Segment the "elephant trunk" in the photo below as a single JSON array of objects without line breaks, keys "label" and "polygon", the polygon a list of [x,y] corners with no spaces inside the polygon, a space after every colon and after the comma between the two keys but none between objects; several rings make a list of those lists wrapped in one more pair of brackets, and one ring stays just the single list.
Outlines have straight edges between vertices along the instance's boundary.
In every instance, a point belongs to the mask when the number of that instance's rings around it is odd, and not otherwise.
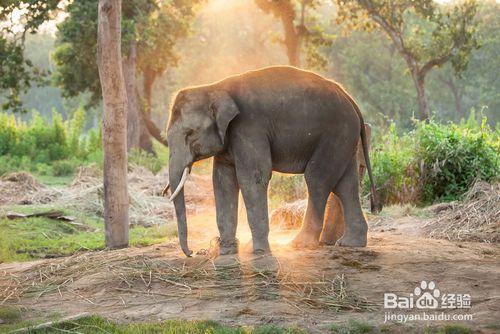
[{"label": "elephant trunk", "polygon": [[188,173],[189,171],[188,167],[183,169],[175,168],[170,168],[169,176],[170,180],[171,189],[176,189],[176,196],[172,198],[174,205],[177,219],[178,235],[180,245],[182,250],[187,257],[191,256],[192,252],[189,248],[187,240],[188,234],[186,214],[186,208],[184,194],[184,183],[187,177],[186,168]]}]

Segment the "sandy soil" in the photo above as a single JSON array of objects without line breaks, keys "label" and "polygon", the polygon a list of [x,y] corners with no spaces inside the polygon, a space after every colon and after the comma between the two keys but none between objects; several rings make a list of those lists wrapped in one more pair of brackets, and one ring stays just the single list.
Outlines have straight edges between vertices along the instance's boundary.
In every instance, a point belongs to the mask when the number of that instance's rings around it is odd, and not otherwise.
[{"label": "sandy soil", "polygon": [[[392,219],[369,216],[370,226],[368,248],[352,249],[329,246],[313,250],[294,250],[287,245],[297,231],[283,231],[276,228],[271,231],[273,256],[254,257],[244,251],[250,239],[247,224],[242,210],[238,234],[241,244],[239,257],[222,257],[213,261],[208,257],[211,239],[217,235],[213,208],[205,207],[189,215],[190,239],[191,248],[200,255],[185,259],[174,241],[149,247],[104,252],[84,253],[66,258],[0,265],[0,286],[3,291],[0,303],[21,307],[25,319],[38,319],[53,313],[68,316],[84,312],[95,313],[121,321],[143,321],[165,319],[214,319],[232,325],[274,324],[287,326],[296,324],[313,332],[323,332],[329,325],[353,318],[379,325],[384,325],[383,294],[389,291],[407,297],[422,280],[435,282],[441,293],[471,294],[473,306],[468,310],[451,310],[444,313],[471,313],[474,319],[463,323],[482,332],[494,332],[486,325],[499,324],[500,314],[500,247],[496,244],[454,242],[424,238],[421,230],[424,220],[413,217]],[[335,290],[317,289],[340,281],[346,296],[340,307],[315,303],[314,299],[322,299]],[[406,324],[420,329],[440,322],[417,321]],[[399,326],[391,325],[394,332],[406,332]]]}]

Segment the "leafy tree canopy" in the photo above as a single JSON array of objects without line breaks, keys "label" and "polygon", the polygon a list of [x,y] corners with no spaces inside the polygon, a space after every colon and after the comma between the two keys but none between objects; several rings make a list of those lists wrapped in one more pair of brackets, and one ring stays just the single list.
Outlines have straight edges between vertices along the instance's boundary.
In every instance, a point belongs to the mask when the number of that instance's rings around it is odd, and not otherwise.
[{"label": "leafy tree canopy", "polygon": [[393,0],[389,2],[381,0],[336,0],[338,7],[338,23],[347,23],[347,28],[368,30],[378,28],[385,32],[405,61],[416,86],[421,117],[428,118],[429,112],[424,90],[424,82],[427,74],[433,67],[440,67],[449,61],[458,75],[466,69],[472,50],[479,48],[479,43],[477,33],[477,23],[475,19],[478,5],[475,0],[467,0],[451,5],[439,5],[433,0]]},{"label": "leafy tree canopy", "polygon": [[[123,2],[122,35],[122,52],[126,55],[132,42],[137,43],[137,64],[139,71],[156,75],[163,73],[169,65],[177,65],[178,55],[174,50],[174,46],[177,40],[187,35],[189,31],[189,20],[194,13],[193,5],[200,1],[179,0],[158,2],[153,0],[135,0]],[[63,90],[64,95],[69,98],[85,91],[92,93],[91,104],[97,103],[101,97],[101,92],[95,56],[96,52],[97,26],[97,0],[74,1],[66,9],[68,16],[58,27],[58,46],[54,54],[54,59],[57,65],[55,76],[55,81]]]},{"label": "leafy tree canopy", "polygon": [[36,34],[41,24],[50,19],[54,14],[58,7],[60,0],[48,0],[44,1],[34,0],[0,0],[0,48],[0,90],[7,93],[6,99],[1,108],[8,109],[15,111],[24,111],[20,98],[20,93],[27,90],[30,86],[32,82],[41,82],[43,78],[44,73],[33,65],[32,61],[24,57],[24,45],[26,33]]}]

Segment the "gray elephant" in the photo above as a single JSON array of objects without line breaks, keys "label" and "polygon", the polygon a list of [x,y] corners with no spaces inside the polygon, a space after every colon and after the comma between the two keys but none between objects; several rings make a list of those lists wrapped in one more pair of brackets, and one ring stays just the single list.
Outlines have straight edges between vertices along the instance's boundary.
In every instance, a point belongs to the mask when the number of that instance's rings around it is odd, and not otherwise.
[{"label": "gray elephant", "polygon": [[304,174],[308,190],[308,204],[302,228],[292,243],[295,247],[314,247],[318,245],[323,226],[323,220],[327,199],[333,191],[340,199],[344,209],[345,225],[343,236],[336,243],[342,246],[364,247],[367,242],[367,225],[359,203],[356,152],[358,140],[361,136],[368,174],[372,185],[372,211],[377,207],[374,184],[367,149],[363,118],[356,104],[340,85],[313,73],[286,66],[278,66],[261,69],[230,77],[213,84],[187,88],[178,92],[173,103],[167,133],[167,139],[170,147],[169,178],[177,219],[179,240],[183,252],[188,256],[192,254],[187,242],[188,235],[183,187],[194,162],[214,156],[213,177],[217,223],[220,235],[220,254],[238,253],[236,234],[239,191],[242,192],[252,236],[253,252],[257,254],[270,252],[268,239],[269,229],[267,189],[273,170],[285,173]]}]

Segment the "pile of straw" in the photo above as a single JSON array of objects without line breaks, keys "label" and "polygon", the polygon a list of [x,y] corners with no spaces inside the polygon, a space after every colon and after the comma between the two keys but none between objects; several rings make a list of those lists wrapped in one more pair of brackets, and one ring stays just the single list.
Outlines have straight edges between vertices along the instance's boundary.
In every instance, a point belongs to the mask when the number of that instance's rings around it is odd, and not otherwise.
[{"label": "pile of straw", "polygon": [[224,266],[216,266],[208,257],[198,256],[190,260],[166,258],[159,252],[151,254],[131,254],[129,250],[87,253],[33,266],[23,271],[12,274],[0,275],[0,304],[21,302],[23,297],[33,298],[37,300],[43,296],[53,294],[59,298],[76,296],[91,303],[96,294],[117,298],[124,293],[166,297],[175,300],[181,300],[186,297],[210,299],[228,298],[253,300],[262,299],[271,299],[282,300],[296,307],[306,306],[312,308],[319,308],[341,310],[373,310],[375,304],[358,296],[348,288],[346,277],[342,274],[329,278],[286,268],[279,264],[278,270],[261,270],[256,268],[253,261],[239,262]]},{"label": "pile of straw", "polygon": [[24,172],[17,172],[15,173],[11,173],[0,178],[0,204],[27,204],[25,197],[30,196],[38,192],[43,190],[45,187],[36,180],[31,174]]},{"label": "pile of straw", "polygon": [[[94,166],[90,165],[79,168],[73,181],[68,187],[45,187],[41,186],[35,190],[25,194],[20,204],[47,204],[62,209],[70,209],[99,217],[103,217],[103,189],[102,172]],[[128,187],[130,199],[130,223],[148,226],[164,223],[174,217],[174,211],[173,204],[169,202],[167,198],[161,196],[161,193],[168,181],[168,173],[162,172],[155,175],[143,167],[131,167],[128,174]],[[194,176],[186,183],[186,197],[187,209],[193,211],[198,203],[207,200],[211,195],[211,189],[208,189],[204,177]]]},{"label": "pile of straw", "polygon": [[278,226],[282,229],[297,229],[301,227],[303,218],[306,210],[307,204],[307,200],[299,200],[294,202],[285,204],[281,206],[276,209],[271,213],[270,224],[274,226]]},{"label": "pile of straw", "polygon": [[465,195],[461,201],[450,203],[449,207],[441,211],[437,219],[428,222],[425,226],[425,230],[430,237],[437,238],[446,239],[454,241],[476,241],[490,243],[500,242],[500,183],[490,184],[483,181],[477,181]]}]

